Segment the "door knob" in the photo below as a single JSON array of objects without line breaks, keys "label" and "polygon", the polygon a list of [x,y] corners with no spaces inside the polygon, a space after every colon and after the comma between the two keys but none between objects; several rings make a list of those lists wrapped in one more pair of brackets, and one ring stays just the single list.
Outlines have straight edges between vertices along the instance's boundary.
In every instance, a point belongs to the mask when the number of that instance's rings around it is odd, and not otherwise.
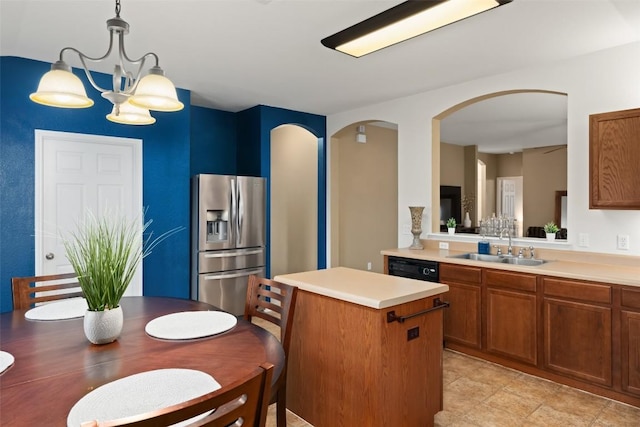
[{"label": "door knob", "polygon": [[47,260],[51,260],[54,259],[55,255],[52,253],[47,253],[45,256],[45,257]]}]

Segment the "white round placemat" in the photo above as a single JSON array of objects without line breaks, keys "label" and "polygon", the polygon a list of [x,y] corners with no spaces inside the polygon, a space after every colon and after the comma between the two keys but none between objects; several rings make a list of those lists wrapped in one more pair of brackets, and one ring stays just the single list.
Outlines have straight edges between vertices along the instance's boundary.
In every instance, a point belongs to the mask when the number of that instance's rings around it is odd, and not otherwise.
[{"label": "white round placemat", "polygon": [[25,317],[30,320],[42,320],[46,321],[70,319],[74,318],[83,317],[88,308],[88,305],[85,299],[81,297],[76,297],[74,298],[69,298],[44,304],[33,308],[29,310],[25,313]]},{"label": "white round placemat", "polygon": [[221,387],[219,383],[207,373],[189,369],[160,369],[136,374],[102,385],[84,396],[72,407],[68,415],[67,426],[79,427],[84,422],[95,420],[104,421],[117,419],[145,413],[177,404],[217,390]]},{"label": "white round placemat", "polygon": [[179,340],[199,338],[218,334],[226,331],[234,327],[237,323],[237,318],[229,313],[218,311],[186,311],[165,315],[154,319],[147,323],[145,330],[148,335],[158,338]]},{"label": "white round placemat", "polygon": [[0,373],[4,372],[4,371],[14,363],[15,359],[13,355],[9,353],[4,351],[0,351]]}]

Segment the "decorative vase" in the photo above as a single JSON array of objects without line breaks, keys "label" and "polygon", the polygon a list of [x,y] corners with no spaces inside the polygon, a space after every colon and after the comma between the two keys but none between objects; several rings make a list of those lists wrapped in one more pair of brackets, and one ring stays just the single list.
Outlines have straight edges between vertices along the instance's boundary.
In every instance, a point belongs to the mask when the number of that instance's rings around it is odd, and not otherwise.
[{"label": "decorative vase", "polygon": [[556,233],[551,233],[547,232],[546,235],[546,239],[549,241],[554,241],[556,237]]},{"label": "decorative vase", "polygon": [[94,311],[86,310],[84,318],[84,329],[85,335],[90,342],[94,344],[107,344],[113,342],[120,336],[123,326],[123,314],[121,306],[115,307],[117,308],[101,311]]},{"label": "decorative vase", "polygon": [[424,248],[419,239],[422,231],[422,217],[424,206],[410,206],[409,209],[410,209],[412,225],[411,232],[413,235],[413,241],[409,249],[422,249]]},{"label": "decorative vase", "polygon": [[469,214],[469,212],[466,212],[465,215],[463,222],[463,226],[466,228],[470,228],[471,226],[471,222]]},{"label": "decorative vase", "polygon": [[455,227],[451,227],[453,228],[448,228],[448,234],[452,235],[455,234]]}]

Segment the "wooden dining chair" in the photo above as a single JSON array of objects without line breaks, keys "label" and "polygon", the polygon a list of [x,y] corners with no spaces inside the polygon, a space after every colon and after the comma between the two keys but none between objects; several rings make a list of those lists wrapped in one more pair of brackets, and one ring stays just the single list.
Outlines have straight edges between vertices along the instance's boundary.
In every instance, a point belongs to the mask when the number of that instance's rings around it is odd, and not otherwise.
[{"label": "wooden dining chair", "polygon": [[286,427],[286,391],[288,355],[291,338],[291,332],[298,289],[299,288],[251,274],[248,284],[244,315],[246,320],[251,321],[254,316],[274,324],[280,327],[280,341],[283,347],[285,355],[285,363],[280,374],[271,389],[270,403],[276,403],[277,427]]},{"label": "wooden dining chair", "polygon": [[[75,273],[63,273],[65,274],[46,275],[42,276],[16,277],[12,278],[13,305],[14,309],[24,309],[31,308],[37,303],[52,301],[74,297],[79,297],[83,296],[77,280],[73,281],[65,280],[78,277]],[[64,284],[59,282],[64,281]]]},{"label": "wooden dining chair", "polygon": [[235,425],[241,425],[249,427],[265,427],[269,400],[269,392],[273,371],[273,365],[265,362],[258,367],[248,376],[220,389],[207,394],[176,405],[139,415],[108,421],[91,421],[82,423],[80,427],[114,427],[118,426],[145,427],[167,426],[186,421],[204,414],[211,413],[185,425],[192,427],[199,426],[210,426],[219,427]]}]

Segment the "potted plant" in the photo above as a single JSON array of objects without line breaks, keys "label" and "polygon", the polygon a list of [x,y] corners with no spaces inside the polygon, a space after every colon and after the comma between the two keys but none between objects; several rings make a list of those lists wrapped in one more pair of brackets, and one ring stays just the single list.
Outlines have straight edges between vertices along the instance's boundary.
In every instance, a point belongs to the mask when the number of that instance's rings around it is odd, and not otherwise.
[{"label": "potted plant", "polygon": [[99,218],[89,212],[78,226],[76,232],[71,232],[68,238],[62,238],[66,255],[76,274],[88,306],[84,319],[84,330],[87,337],[93,344],[106,344],[114,341],[119,337],[123,324],[123,318],[120,301],[132,279],[141,261],[145,257],[163,240],[181,229],[176,228],[152,239],[153,232],[143,241],[143,235],[153,220],[142,223],[139,219],[129,219],[125,216],[105,214]]},{"label": "potted plant", "polygon": [[548,222],[548,223],[544,225],[544,232],[545,230],[547,240],[551,240],[549,241],[555,240],[556,234],[559,230],[558,226],[553,222]]},{"label": "potted plant", "polygon": [[449,235],[450,234],[455,234],[456,222],[455,218],[452,217],[448,219],[446,223]]}]

